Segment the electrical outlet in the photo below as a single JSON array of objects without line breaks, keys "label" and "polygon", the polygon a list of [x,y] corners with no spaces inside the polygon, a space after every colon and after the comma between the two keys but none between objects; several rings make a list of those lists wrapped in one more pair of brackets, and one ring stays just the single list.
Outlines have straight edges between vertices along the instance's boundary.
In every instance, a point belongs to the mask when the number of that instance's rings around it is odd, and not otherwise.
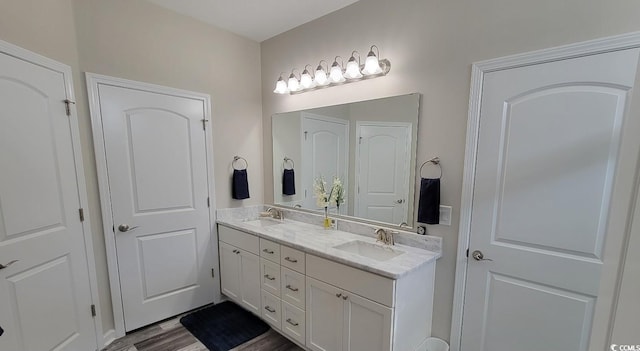
[{"label": "electrical outlet", "polygon": [[439,208],[439,224],[441,225],[445,225],[450,226],[451,224],[452,207],[451,206],[447,206],[441,205]]},{"label": "electrical outlet", "polygon": [[330,228],[334,230],[337,230],[337,219],[333,218],[330,218]]}]

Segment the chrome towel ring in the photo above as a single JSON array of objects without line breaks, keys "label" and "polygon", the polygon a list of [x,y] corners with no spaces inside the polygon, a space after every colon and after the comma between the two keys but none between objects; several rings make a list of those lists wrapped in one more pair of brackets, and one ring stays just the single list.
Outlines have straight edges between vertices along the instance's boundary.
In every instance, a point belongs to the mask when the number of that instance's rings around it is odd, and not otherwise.
[{"label": "chrome towel ring", "polygon": [[[232,168],[235,170],[246,170],[248,167],[248,162],[242,157],[238,156],[234,156],[232,163]],[[236,165],[240,160],[244,162],[245,163],[245,167],[242,169],[236,168]]]},{"label": "chrome towel ring", "polygon": [[422,173],[424,166],[428,164],[432,164],[438,166],[440,171],[440,174],[438,178],[442,178],[443,174],[442,166],[441,166],[439,157],[436,156],[425,162],[424,162],[420,168],[420,176],[422,179]]},{"label": "chrome towel ring", "polygon": [[291,164],[291,168],[289,169],[293,170],[295,167],[295,165],[293,159],[290,158],[285,156],[284,158],[283,165],[283,169],[287,169],[287,163],[289,163]]}]

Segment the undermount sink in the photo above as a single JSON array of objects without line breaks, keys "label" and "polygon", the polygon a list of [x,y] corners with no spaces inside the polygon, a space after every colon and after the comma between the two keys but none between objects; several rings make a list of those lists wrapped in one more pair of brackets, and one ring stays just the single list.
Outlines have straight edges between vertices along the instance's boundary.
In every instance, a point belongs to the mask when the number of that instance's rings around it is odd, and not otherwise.
[{"label": "undermount sink", "polygon": [[387,261],[404,253],[405,252],[397,249],[368,242],[357,240],[356,240],[334,246],[333,248],[358,255],[380,261]]},{"label": "undermount sink", "polygon": [[244,223],[255,226],[260,227],[267,227],[275,225],[281,224],[284,222],[267,217],[265,218],[261,218],[252,220],[244,221]]}]

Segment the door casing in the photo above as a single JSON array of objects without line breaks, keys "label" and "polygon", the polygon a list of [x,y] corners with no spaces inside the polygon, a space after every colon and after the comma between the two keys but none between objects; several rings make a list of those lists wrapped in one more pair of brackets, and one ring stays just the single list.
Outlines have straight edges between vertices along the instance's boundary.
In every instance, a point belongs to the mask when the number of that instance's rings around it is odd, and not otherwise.
[{"label": "door casing", "polygon": [[[473,195],[475,179],[483,81],[486,73],[520,67],[640,47],[640,32],[624,34],[515,55],[473,63],[472,70],[463,181],[456,267],[454,298],[450,342],[452,351],[460,351],[467,266],[468,262],[467,251],[471,234],[471,220]],[[599,291],[599,300],[596,306],[589,345],[589,350],[602,350],[611,343],[612,326],[615,319],[615,308],[617,304],[620,280],[621,255],[623,251],[623,243],[628,242],[631,227],[625,222],[615,223],[617,218],[612,217],[609,226],[622,226],[624,235],[616,237],[609,235],[606,240],[603,260],[604,264]],[[623,134],[640,134],[640,120],[629,119],[624,126]],[[633,190],[637,192],[638,186],[637,174],[638,169],[618,176],[635,178]],[[639,102],[631,99],[632,110],[637,112],[640,108]],[[631,145],[626,152],[638,153],[638,145]],[[629,209],[617,209],[621,212],[629,212]],[[621,147],[621,152],[626,151]]]},{"label": "door casing", "polygon": [[80,132],[78,122],[78,116],[75,104],[75,97],[71,67],[59,62],[40,55],[7,42],[0,40],[0,52],[17,58],[30,63],[41,66],[60,73],[63,77],[65,84],[65,91],[67,98],[73,103],[69,103],[70,124],[71,128],[72,144],[74,152],[73,156],[79,197],[79,202],[84,211],[84,219],[81,223],[84,239],[84,247],[86,255],[90,288],[91,292],[91,299],[96,311],[96,316],[94,319],[94,326],[97,346],[100,350],[105,344],[105,339],[102,328],[101,312],[98,293],[97,277],[93,247],[90,215],[82,155],[81,151]]},{"label": "door casing", "polygon": [[[125,336],[124,313],[118,268],[115,238],[113,234],[114,223],[107,171],[106,154],[99,101],[98,88],[100,84],[110,85],[132,89],[147,90],[169,95],[203,101],[205,109],[204,114],[206,120],[211,122],[211,99],[209,95],[147,83],[102,75],[86,72],[86,78],[94,142],[94,147],[100,196],[108,268],[115,327],[115,338]],[[206,134],[207,174],[209,182],[209,192],[210,204],[209,211],[211,239],[212,245],[218,245],[217,229],[215,225],[215,216],[216,204],[213,167],[214,162],[213,149],[213,140],[211,132],[211,123],[205,123]],[[215,260],[215,272],[219,275],[219,260]],[[217,246],[211,248],[214,252],[218,251]]]}]

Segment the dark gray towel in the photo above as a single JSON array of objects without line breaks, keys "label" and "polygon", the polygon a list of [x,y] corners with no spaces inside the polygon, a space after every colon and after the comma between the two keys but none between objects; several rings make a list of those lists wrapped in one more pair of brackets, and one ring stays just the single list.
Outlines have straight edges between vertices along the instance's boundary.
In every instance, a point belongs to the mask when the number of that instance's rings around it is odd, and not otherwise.
[{"label": "dark gray towel", "polygon": [[284,169],[283,174],[283,187],[282,187],[284,196],[285,195],[295,195],[295,177],[294,170],[292,169]]},{"label": "dark gray towel", "polygon": [[439,224],[440,189],[440,179],[428,179],[422,178],[421,180],[419,204],[418,209],[418,222],[428,224]]},{"label": "dark gray towel", "polygon": [[234,170],[232,180],[232,198],[239,200],[249,198],[249,191],[247,171],[246,169],[238,170]]}]

